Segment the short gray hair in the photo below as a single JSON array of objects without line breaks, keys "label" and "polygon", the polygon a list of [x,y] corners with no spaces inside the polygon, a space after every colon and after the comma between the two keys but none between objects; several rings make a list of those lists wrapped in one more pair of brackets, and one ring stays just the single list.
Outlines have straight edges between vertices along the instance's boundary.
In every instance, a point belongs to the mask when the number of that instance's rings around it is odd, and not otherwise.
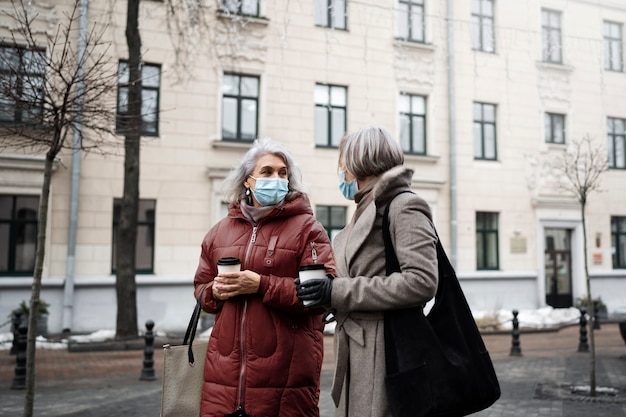
[{"label": "short gray hair", "polygon": [[222,190],[225,200],[230,203],[246,198],[246,189],[243,184],[247,178],[252,174],[258,158],[267,154],[271,154],[279,157],[284,161],[287,166],[288,172],[289,190],[285,200],[290,201],[298,193],[304,193],[304,186],[301,179],[301,171],[297,166],[291,154],[286,147],[270,138],[256,139],[252,146],[242,158],[239,165],[231,171],[222,184]]},{"label": "short gray hair", "polygon": [[344,168],[355,177],[360,179],[372,176],[377,176],[396,166],[404,164],[404,154],[398,142],[395,141],[388,130],[382,127],[369,127],[358,130],[343,137],[339,145],[339,161],[344,161]]}]

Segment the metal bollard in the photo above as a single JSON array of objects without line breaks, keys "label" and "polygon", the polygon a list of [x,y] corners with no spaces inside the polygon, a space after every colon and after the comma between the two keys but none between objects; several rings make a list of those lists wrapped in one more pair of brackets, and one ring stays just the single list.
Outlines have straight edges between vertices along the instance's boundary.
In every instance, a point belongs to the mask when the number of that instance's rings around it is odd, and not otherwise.
[{"label": "metal bollard", "polygon": [[596,330],[602,329],[601,328],[599,317],[599,308],[598,301],[596,300],[594,301],[593,302],[593,313],[594,311],[593,318],[593,329]]},{"label": "metal bollard", "polygon": [[11,355],[15,355],[17,352],[18,339],[19,335],[19,331],[18,330],[22,321],[22,311],[17,311],[13,314],[12,321],[12,325],[11,327],[13,335],[13,340],[10,352]]},{"label": "metal bollard", "polygon": [[579,339],[578,352],[589,352],[589,346],[587,340],[587,321],[586,316],[587,310],[585,307],[581,307],[580,310],[581,314],[579,322],[580,326],[580,335]]},{"label": "metal bollard", "polygon": [[154,341],[154,337],[153,333],[154,323],[152,320],[148,320],[146,323],[147,330],[145,336],[145,344],[144,353],[143,368],[141,372],[140,380],[148,380],[148,381],[156,379],[154,368],[154,362],[153,358],[154,350],[153,345]]},{"label": "metal bollard", "polygon": [[16,366],[14,372],[14,378],[12,382],[11,389],[25,389],[26,376],[27,348],[27,336],[28,328],[26,323],[21,323],[18,328],[16,359]]},{"label": "metal bollard", "polygon": [[517,310],[512,310],[513,318],[512,322],[513,326],[512,335],[512,346],[510,352],[510,356],[522,356],[522,352],[521,350],[519,336],[520,338],[519,322],[517,317],[519,313]]}]

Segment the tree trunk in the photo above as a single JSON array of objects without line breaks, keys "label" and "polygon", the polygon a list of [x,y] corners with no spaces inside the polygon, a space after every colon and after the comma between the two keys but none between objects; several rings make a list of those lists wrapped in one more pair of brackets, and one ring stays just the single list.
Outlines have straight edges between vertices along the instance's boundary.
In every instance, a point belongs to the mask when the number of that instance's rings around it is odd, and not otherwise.
[{"label": "tree trunk", "polygon": [[140,160],[141,118],[141,91],[142,87],[141,76],[141,41],[138,24],[139,6],[140,0],[128,0],[127,11],[126,36],[129,54],[128,64],[129,72],[128,105],[127,123],[124,124],[125,136],[124,187],[118,226],[116,258],[116,278],[117,312],[116,339],[138,337],[136,297],[135,266],[139,193]]},{"label": "tree trunk", "polygon": [[44,173],[44,178],[38,210],[37,237],[36,253],[35,258],[35,267],[32,285],[28,319],[26,373],[26,388],[24,408],[24,417],[32,417],[34,409],[35,387],[36,342],[37,324],[37,320],[40,303],[40,296],[43,266],[45,255],[45,249],[47,222],[51,177],[54,160],[58,151],[50,150],[46,155]]},{"label": "tree trunk", "polygon": [[[586,282],[588,305],[590,316],[593,317],[593,300],[591,292],[590,278],[588,266],[586,222],[585,211],[586,202],[585,204],[584,200],[581,204],[581,209],[583,233],[584,253],[584,261]],[[594,327],[592,322],[590,319],[589,323],[590,357],[590,396],[595,397],[596,395],[596,366],[595,343]]]}]

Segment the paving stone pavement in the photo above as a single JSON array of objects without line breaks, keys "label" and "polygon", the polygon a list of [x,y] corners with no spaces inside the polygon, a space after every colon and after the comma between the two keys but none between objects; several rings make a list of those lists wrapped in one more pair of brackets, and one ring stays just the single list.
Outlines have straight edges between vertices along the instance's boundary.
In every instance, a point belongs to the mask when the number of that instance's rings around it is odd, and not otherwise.
[{"label": "paving stone pavement", "polygon": [[[521,357],[510,356],[511,334],[485,334],[484,339],[495,365],[502,389],[502,398],[488,409],[472,415],[478,417],[626,417],[626,345],[620,336],[617,324],[611,322],[595,332],[597,360],[597,386],[618,388],[617,397],[603,397],[593,401],[585,397],[558,394],[560,386],[587,385],[589,380],[589,353],[578,352],[579,330],[577,326],[567,327],[559,331],[541,332],[522,332],[520,337]],[[163,355],[161,350],[156,347],[154,357],[155,381],[140,381],[143,364],[143,350],[91,352],[70,352],[66,350],[37,349],[35,412],[36,417],[109,417],[113,415],[132,417],[158,417],[160,409]],[[22,415],[25,391],[10,389],[14,376],[15,357],[6,350],[0,352],[0,416],[17,417]],[[334,411],[329,393],[333,369],[332,335],[325,338],[325,359],[322,371],[322,394],[320,402],[320,417],[333,417]]]}]

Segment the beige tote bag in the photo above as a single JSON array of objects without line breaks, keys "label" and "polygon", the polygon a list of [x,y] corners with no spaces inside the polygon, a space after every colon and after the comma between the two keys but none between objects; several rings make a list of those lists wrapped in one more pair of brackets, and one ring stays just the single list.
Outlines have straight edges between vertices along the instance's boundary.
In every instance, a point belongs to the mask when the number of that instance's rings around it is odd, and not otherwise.
[{"label": "beige tote bag", "polygon": [[188,326],[182,345],[172,346],[168,344],[164,345],[164,360],[161,417],[198,417],[200,413],[201,392],[203,381],[204,366],[208,341],[202,341],[193,343],[201,309],[200,302],[203,294],[201,293]]}]

